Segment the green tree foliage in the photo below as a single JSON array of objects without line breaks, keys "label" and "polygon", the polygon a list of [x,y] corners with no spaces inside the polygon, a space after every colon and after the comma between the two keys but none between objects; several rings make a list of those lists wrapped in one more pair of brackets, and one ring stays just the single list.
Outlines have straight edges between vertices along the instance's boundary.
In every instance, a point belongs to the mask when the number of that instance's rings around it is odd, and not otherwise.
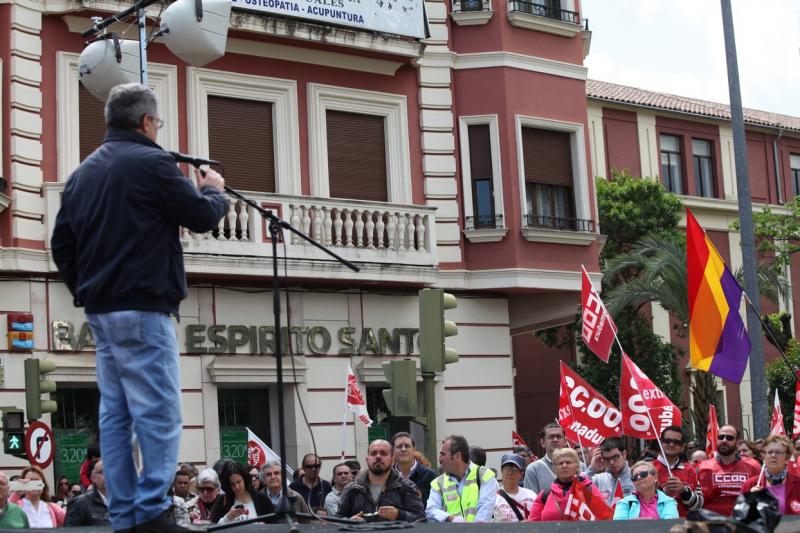
[{"label": "green tree foliage", "polygon": [[[601,264],[606,264],[618,255],[630,252],[634,244],[647,236],[678,237],[677,225],[680,219],[682,206],[679,199],[674,194],[666,192],[657,180],[644,179],[615,171],[611,180],[597,178],[596,184],[601,232],[608,236],[601,258]],[[680,407],[680,382],[676,360],[681,351],[678,347],[662,341],[661,337],[653,333],[651,323],[637,311],[641,301],[617,308],[612,314],[619,329],[618,335],[629,357]],[[580,339],[580,316],[576,316],[576,322],[567,326],[543,331],[537,334],[549,346],[576,345],[581,354],[581,364],[577,370],[589,383],[615,404],[619,401],[620,354],[618,348],[614,348],[608,364],[604,363],[587,349]],[[604,277],[603,286],[605,290],[611,289],[622,280],[637,275],[636,269],[627,272],[619,271],[615,278]]]},{"label": "green tree foliage", "polygon": [[[781,357],[771,362],[766,365],[766,375],[770,391],[769,395],[770,403],[770,410],[774,396],[774,391],[778,389],[778,393],[780,400],[787,434],[791,435],[793,425],[795,398],[795,377],[789,367]],[[785,352],[790,363],[796,371],[800,367],[800,340],[792,338],[788,340]]]},{"label": "green tree foliage", "polygon": [[[789,214],[779,214],[774,212],[769,208],[764,208],[761,212],[753,213],[754,232],[757,239],[758,249],[762,256],[774,256],[774,268],[779,269],[790,264],[792,255],[800,251],[800,196],[797,196],[783,206]],[[738,220],[733,223],[734,229],[738,229]]]},{"label": "green tree foliage", "polygon": [[596,186],[600,227],[602,232],[609,237],[601,256],[602,262],[628,250],[645,235],[668,235],[674,233],[680,220],[682,207],[680,200],[675,194],[666,192],[659,181],[632,176],[627,173],[614,170],[612,179],[608,180],[600,178],[596,180]]}]

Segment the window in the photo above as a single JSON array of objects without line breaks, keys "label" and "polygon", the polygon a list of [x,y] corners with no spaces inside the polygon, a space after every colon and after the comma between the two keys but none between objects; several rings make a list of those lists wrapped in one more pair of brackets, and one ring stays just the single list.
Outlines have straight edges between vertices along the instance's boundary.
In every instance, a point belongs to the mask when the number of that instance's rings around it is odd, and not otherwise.
[{"label": "window", "polygon": [[681,140],[679,137],[671,135],[660,135],[661,159],[661,165],[662,181],[667,191],[677,194],[683,194],[681,166],[681,152],[680,148]]},{"label": "window", "polygon": [[[383,123],[385,168],[386,198],[390,203],[412,204],[407,98],[403,95],[308,83],[308,121],[311,185],[310,195],[324,198],[333,196],[330,163],[340,156],[328,157],[332,147],[327,146],[331,137],[327,133],[329,117],[342,118],[342,115],[327,115],[330,110],[352,115],[366,115],[372,118],[372,131],[376,131],[377,119]],[[369,119],[364,117],[348,117],[352,126],[357,118],[368,124]],[[347,143],[348,139],[338,140]]]},{"label": "window", "polygon": [[475,229],[496,227],[494,203],[492,156],[489,124],[468,125],[470,170],[471,178],[471,188],[473,204],[473,225]]},{"label": "window", "polygon": [[382,116],[327,110],[326,116],[330,196],[334,198],[355,199],[384,202],[388,201],[385,134],[385,120]]},{"label": "window", "polygon": [[695,178],[696,182],[696,195],[703,197],[714,197],[714,180],[712,164],[712,146],[710,141],[693,139],[692,145]]},{"label": "window", "polygon": [[572,188],[572,169],[570,135],[566,133],[535,128],[523,127],[522,132],[526,204],[527,212],[526,226],[550,227],[561,229],[577,229],[574,225],[574,204]]},{"label": "window", "polygon": [[224,164],[226,184],[235,189],[259,192],[276,193],[273,133],[272,103],[255,100],[248,100],[209,95],[207,100],[209,157]]},{"label": "window", "polygon": [[[231,167],[228,159],[220,160],[225,166],[226,181],[231,185],[238,180],[246,180],[258,191],[267,191],[290,195],[301,194],[299,132],[296,81],[199,68],[188,67],[187,72],[188,97],[187,101],[189,153],[202,157],[212,154],[212,143],[215,150],[226,149],[240,159],[233,164],[240,170]],[[214,120],[227,120],[228,132],[233,124],[235,134],[223,137],[209,127]],[[213,107],[226,105],[236,114],[230,116],[214,111]],[[254,138],[246,139],[240,130],[245,127],[259,132]],[[247,154],[242,146],[254,146],[257,153]],[[272,174],[271,178],[263,175],[267,167]],[[264,151],[271,149],[271,155]]]},{"label": "window", "polygon": [[791,171],[792,181],[794,188],[794,192],[795,196],[800,195],[800,154],[790,154],[790,165]]},{"label": "window", "polygon": [[80,82],[76,82],[79,86],[79,157],[81,162],[96,149],[101,145],[105,135],[105,121],[104,112],[105,104],[93,96]]},{"label": "window", "polygon": [[264,443],[270,444],[269,389],[246,389],[218,388],[218,417],[220,432],[220,439],[221,457],[230,459],[247,464],[247,428],[254,432]]}]

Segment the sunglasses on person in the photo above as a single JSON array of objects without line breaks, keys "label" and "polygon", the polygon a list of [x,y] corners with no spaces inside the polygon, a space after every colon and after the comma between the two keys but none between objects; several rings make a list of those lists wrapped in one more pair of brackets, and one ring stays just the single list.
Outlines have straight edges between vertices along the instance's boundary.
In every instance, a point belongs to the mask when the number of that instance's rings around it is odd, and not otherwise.
[{"label": "sunglasses on person", "polygon": [[302,469],[317,469],[321,468],[321,464],[320,463],[317,463],[313,464],[303,465]]},{"label": "sunglasses on person", "polygon": [[204,493],[208,492],[209,493],[213,492],[215,489],[215,487],[198,487],[199,492]]},{"label": "sunglasses on person", "polygon": [[665,445],[670,445],[679,446],[683,445],[683,441],[682,440],[667,438],[661,438],[661,443]]},{"label": "sunglasses on person", "polygon": [[647,471],[641,471],[631,476],[632,481],[636,481],[645,479],[651,475],[651,472]]},{"label": "sunglasses on person", "polygon": [[728,441],[732,442],[736,440],[736,436],[730,435],[721,434],[719,435],[718,436],[718,440],[721,441]]},{"label": "sunglasses on person", "polygon": [[62,481],[58,484],[61,485],[69,486],[71,484],[67,481]]}]

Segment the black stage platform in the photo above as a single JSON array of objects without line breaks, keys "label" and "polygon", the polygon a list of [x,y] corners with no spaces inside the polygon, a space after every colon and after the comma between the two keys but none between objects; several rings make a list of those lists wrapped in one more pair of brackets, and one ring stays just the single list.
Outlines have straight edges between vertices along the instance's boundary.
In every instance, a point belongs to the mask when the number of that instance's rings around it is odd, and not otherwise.
[{"label": "black stage platform", "polygon": [[[579,533],[616,533],[620,532],[653,533],[669,532],[674,525],[683,523],[683,520],[635,521],[571,522],[540,522],[501,524],[448,524],[428,523],[416,524],[409,528],[399,528],[392,531],[404,531],[410,533],[412,529],[417,533],[453,533],[459,530],[469,531],[490,530],[494,533],[515,533],[522,530],[550,533],[574,532]],[[222,530],[231,533],[237,532],[250,533],[258,532],[277,533],[288,531],[288,526],[282,525],[247,524],[239,527]],[[298,526],[301,533],[333,533],[337,531],[371,531],[366,529],[355,529],[361,527],[307,524],[302,524]],[[800,533],[800,517],[790,516],[783,519],[775,533]],[[60,528],[60,531],[70,531],[88,533],[112,533],[111,527],[85,527],[83,528]],[[26,531],[44,533],[54,531],[51,529],[31,529]],[[380,523],[375,523],[377,531],[386,532],[389,528],[381,527]],[[20,531],[9,529],[0,529],[0,532]]]}]

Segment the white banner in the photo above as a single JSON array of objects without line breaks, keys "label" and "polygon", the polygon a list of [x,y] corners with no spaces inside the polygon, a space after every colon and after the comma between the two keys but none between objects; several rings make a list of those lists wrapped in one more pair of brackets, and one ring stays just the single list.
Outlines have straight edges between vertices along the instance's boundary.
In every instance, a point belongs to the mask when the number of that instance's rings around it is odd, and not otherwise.
[{"label": "white banner", "polygon": [[352,27],[364,30],[381,32],[417,38],[425,38],[425,28],[423,6],[423,0],[232,0],[232,8],[256,11],[291,17],[307,19],[325,23]]}]

